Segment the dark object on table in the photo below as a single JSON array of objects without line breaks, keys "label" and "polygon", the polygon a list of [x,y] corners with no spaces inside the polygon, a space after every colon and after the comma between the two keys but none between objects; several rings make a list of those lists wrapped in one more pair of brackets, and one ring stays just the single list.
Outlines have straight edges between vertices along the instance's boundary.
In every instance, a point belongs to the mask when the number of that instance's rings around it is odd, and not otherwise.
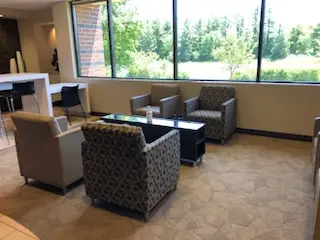
[{"label": "dark object on table", "polygon": [[101,119],[106,122],[112,123],[123,124],[125,123],[130,125],[139,126],[142,128],[147,142],[152,142],[172,130],[175,129],[180,131],[181,157],[181,162],[194,164],[194,166],[201,162],[202,157],[205,153],[205,124],[201,123],[189,122],[177,120],[154,118],[151,123],[147,123],[146,117],[138,116],[130,116],[118,114],[112,114],[102,117]]},{"label": "dark object on table", "polygon": [[120,206],[143,213],[147,220],[149,214],[164,196],[171,191],[176,189],[180,171],[180,144],[179,131],[174,130],[169,132],[153,142],[149,144],[146,143],[142,128],[125,125],[100,123],[89,123],[81,127],[86,140],[82,144],[82,150],[84,173],[84,182],[87,196],[95,200],[105,201]]},{"label": "dark object on table", "polygon": [[224,86],[213,85],[209,86],[203,86],[200,92],[200,96],[184,101],[184,111],[186,118],[190,121],[202,122],[206,123],[206,138],[211,139],[216,139],[221,140],[222,144],[224,144],[224,142],[231,134],[235,132],[236,126],[236,104],[235,91],[233,87],[229,86]]},{"label": "dark object on table", "polygon": [[70,124],[71,125],[72,125],[71,120],[69,114],[69,108],[75,106],[80,105],[85,121],[87,121],[87,118],[83,108],[82,104],[80,100],[79,93],[79,85],[72,87],[65,87],[67,86],[62,87],[61,92],[61,96],[62,106],[64,109],[64,111]]}]

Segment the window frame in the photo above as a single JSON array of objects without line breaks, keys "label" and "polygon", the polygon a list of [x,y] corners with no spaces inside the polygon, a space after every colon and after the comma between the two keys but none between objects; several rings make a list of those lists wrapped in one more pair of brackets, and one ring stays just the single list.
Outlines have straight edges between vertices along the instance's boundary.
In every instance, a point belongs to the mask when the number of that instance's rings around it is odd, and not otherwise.
[{"label": "window frame", "polygon": [[[257,60],[256,77],[254,80],[241,80],[219,79],[193,79],[195,78],[183,79],[179,78],[179,70],[178,65],[179,63],[178,52],[178,1],[184,1],[182,0],[172,0],[172,29],[173,39],[172,45],[173,53],[172,51],[173,63],[173,78],[161,78],[127,77],[117,77],[116,69],[115,42],[113,27],[112,4],[112,0],[74,0],[70,1],[72,21],[73,31],[73,37],[76,63],[77,77],[80,78],[108,79],[113,80],[119,79],[126,80],[139,80],[162,81],[178,81],[214,82],[246,83],[284,84],[305,85],[305,84],[316,85],[320,84],[320,82],[312,81],[308,81],[264,80],[261,79],[262,71],[262,64],[263,60],[262,56],[263,50],[263,43],[265,24],[266,2],[268,0],[260,0],[261,2],[259,24],[258,54]],[[106,77],[96,76],[83,76],[80,74],[81,70],[79,55],[79,41],[78,36],[76,6],[84,4],[94,3],[97,2],[106,2],[108,24],[110,57],[111,77],[105,76]]]}]

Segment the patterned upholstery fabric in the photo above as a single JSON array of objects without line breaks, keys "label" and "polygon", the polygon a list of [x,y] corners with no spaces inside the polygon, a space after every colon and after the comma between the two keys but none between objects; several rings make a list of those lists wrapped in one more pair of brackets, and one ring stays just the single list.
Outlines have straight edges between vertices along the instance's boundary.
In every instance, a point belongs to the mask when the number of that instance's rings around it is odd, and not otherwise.
[{"label": "patterned upholstery fabric", "polygon": [[154,207],[167,193],[176,188],[177,182],[179,178],[180,164],[180,136],[178,131],[174,130],[163,136],[150,144],[146,144],[144,136],[141,128],[126,125],[89,123],[81,127],[86,140],[82,146],[84,173],[84,181],[87,195],[92,198],[111,203],[141,212],[147,215]]},{"label": "patterned upholstery fabric", "polygon": [[313,239],[316,240],[320,239],[320,171],[317,171],[315,179],[315,185],[314,204],[314,209],[313,214],[314,220],[314,224]]},{"label": "patterned upholstery fabric", "polygon": [[236,125],[236,105],[235,90],[230,86],[218,86],[212,85],[210,86],[203,86],[200,92],[200,96],[197,98],[193,98],[188,100],[184,102],[184,109],[186,118],[191,121],[197,121],[206,123],[206,138],[224,140],[235,131]]},{"label": "patterned upholstery fabric", "polygon": [[200,98],[199,96],[200,104],[200,109],[211,110],[221,111],[221,105],[225,102],[235,97],[235,91],[233,87],[229,86],[203,86],[200,92]]}]

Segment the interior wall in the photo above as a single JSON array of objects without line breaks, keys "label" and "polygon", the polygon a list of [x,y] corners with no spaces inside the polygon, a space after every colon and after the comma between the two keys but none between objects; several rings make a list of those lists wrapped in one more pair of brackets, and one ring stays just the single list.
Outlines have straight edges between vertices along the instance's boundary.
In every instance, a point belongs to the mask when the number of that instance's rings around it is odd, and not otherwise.
[{"label": "interior wall", "polygon": [[[247,129],[277,132],[284,133],[306,135],[312,135],[313,127],[313,121],[316,116],[320,116],[320,107],[318,107],[320,100],[320,85],[302,85],[282,84],[260,83],[242,83],[232,82],[224,83],[210,82],[206,83],[202,82],[177,82],[181,89],[181,104],[186,99],[190,97],[197,96],[203,84],[223,84],[232,85],[236,90],[238,102],[237,123],[237,127]],[[92,111],[99,112],[105,112],[130,113],[130,109],[129,102],[131,97],[141,94],[149,92],[152,81],[122,80],[85,79],[76,77],[76,68],[73,37],[72,30],[71,12],[69,3],[67,1],[56,4],[53,8],[54,22],[57,33],[57,44],[58,50],[64,57],[60,59],[60,72],[61,76],[65,81],[74,82],[85,82],[89,83],[89,87],[91,106]]]},{"label": "interior wall", "polygon": [[54,48],[56,48],[56,38],[55,29],[53,23],[53,18],[51,9],[43,11],[39,11],[30,13],[28,18],[18,20],[19,29],[21,46],[22,53],[26,66],[27,72],[32,72],[49,73],[51,83],[55,83],[60,82],[60,77],[59,73],[55,72],[53,67],[51,65],[51,61]]}]

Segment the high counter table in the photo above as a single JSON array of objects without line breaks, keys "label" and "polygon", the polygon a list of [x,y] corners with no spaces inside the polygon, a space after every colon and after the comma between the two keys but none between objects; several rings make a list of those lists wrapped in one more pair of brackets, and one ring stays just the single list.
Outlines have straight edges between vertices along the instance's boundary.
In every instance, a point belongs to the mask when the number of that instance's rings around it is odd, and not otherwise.
[{"label": "high counter table", "polygon": [[[48,92],[49,86],[49,78],[48,74],[42,73],[20,73],[16,74],[0,74],[0,90],[8,90],[12,89],[12,84],[15,83],[29,82],[31,81],[35,83],[35,93],[37,97],[39,104],[41,114],[51,116],[53,116],[53,111],[51,95],[49,91]],[[37,105],[33,96],[22,96],[23,111],[26,111],[24,112],[38,113]]]}]

